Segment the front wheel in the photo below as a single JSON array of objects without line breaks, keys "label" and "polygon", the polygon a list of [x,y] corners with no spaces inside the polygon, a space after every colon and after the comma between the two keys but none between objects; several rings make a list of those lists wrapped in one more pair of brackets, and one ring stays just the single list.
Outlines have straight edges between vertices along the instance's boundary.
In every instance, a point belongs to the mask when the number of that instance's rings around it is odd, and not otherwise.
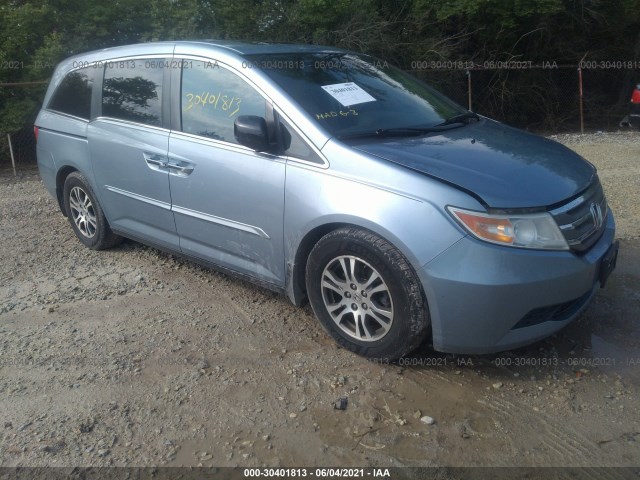
[{"label": "front wheel", "polygon": [[75,234],[82,243],[90,249],[101,250],[114,246],[121,242],[122,238],[111,231],[105,216],[86,178],[78,172],[72,172],[66,179],[64,185],[64,203],[67,216]]},{"label": "front wheel", "polygon": [[329,233],[318,242],[310,253],[306,271],[307,294],[315,314],[325,328],[339,344],[360,355],[388,360],[394,360],[412,351],[423,341],[429,332],[430,321],[426,302],[417,276],[404,256],[387,241],[371,232],[355,228],[344,228]]}]

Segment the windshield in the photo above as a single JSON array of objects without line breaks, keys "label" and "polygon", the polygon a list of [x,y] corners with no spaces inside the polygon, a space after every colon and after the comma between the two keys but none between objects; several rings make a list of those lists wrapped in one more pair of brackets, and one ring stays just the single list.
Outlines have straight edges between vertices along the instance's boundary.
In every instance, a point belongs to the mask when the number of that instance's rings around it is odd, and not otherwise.
[{"label": "windshield", "polygon": [[274,81],[323,127],[334,135],[343,137],[364,132],[392,129],[433,127],[468,111],[422,82],[385,62],[368,56],[350,53],[288,53],[281,54],[247,55],[247,67],[260,69]]}]

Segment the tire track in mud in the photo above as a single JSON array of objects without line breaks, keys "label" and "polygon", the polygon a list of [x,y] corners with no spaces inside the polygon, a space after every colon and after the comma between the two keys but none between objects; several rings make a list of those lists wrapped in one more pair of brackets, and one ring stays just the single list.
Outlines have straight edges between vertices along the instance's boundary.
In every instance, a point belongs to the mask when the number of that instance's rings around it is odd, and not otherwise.
[{"label": "tire track in mud", "polygon": [[407,372],[411,372],[410,375],[414,374],[427,379],[433,381],[448,385],[453,385],[462,386],[465,384],[453,380],[439,370],[434,370],[427,368],[423,369],[411,368]]},{"label": "tire track in mud", "polygon": [[585,459],[589,460],[595,457],[598,452],[596,444],[574,429],[565,420],[561,428],[557,426],[560,421],[542,412],[531,413],[532,407],[524,406],[519,403],[514,403],[504,398],[495,397],[488,399],[479,399],[479,403],[489,408],[499,417],[512,424],[518,422],[522,427],[530,430],[530,434],[522,434],[518,436],[527,439],[540,439],[540,444],[545,447],[542,453],[545,457],[543,463],[553,465],[584,465]]}]

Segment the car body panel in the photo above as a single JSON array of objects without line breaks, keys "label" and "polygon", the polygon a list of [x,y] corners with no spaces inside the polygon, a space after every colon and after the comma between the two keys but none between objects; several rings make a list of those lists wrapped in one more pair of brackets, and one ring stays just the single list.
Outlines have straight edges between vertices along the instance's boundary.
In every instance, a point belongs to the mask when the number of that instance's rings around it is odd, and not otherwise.
[{"label": "car body panel", "polygon": [[[321,151],[332,160],[332,169],[325,170],[289,162],[287,175],[285,230],[288,245],[297,245],[296,238],[324,223],[347,223],[372,230],[386,238],[398,247],[416,269],[454,243],[465,234],[444,211],[436,206],[439,202],[464,204],[466,208],[479,208],[479,204],[468,196],[426,176],[416,175],[407,169],[365,154],[350,151],[349,147],[335,140],[330,140]],[[421,220],[407,223],[408,218]],[[404,212],[401,216],[392,212]]]},{"label": "car body panel", "polygon": [[83,171],[91,171],[91,166],[87,140],[87,121],[80,119],[58,115],[44,111],[39,115],[37,124],[47,126],[39,128],[38,140],[36,150],[38,165],[41,177],[47,189],[54,197],[58,198],[56,178],[61,168],[68,167]]},{"label": "car body panel", "polygon": [[168,174],[149,161],[153,158],[167,160],[169,134],[167,130],[98,118],[88,126],[88,136],[94,176],[99,198],[106,216],[113,229],[125,234],[132,234],[139,238],[151,240],[165,247],[179,248],[179,242],[171,206],[171,197]]},{"label": "car body panel", "polygon": [[591,184],[595,175],[595,168],[570,149],[550,140],[541,138],[491,120],[482,119],[462,127],[410,138],[392,139],[355,143],[355,148],[381,157],[456,185],[479,196],[490,208],[501,209],[544,207],[558,203],[578,194]]},{"label": "car body panel", "polygon": [[282,239],[283,233],[285,161],[273,155],[259,154],[244,147],[172,132],[169,146],[170,160],[190,165],[193,171],[187,175],[170,174],[172,207],[183,253],[211,260],[219,264],[282,286],[285,281]]},{"label": "car body panel", "polygon": [[433,299],[430,310],[432,323],[434,348],[440,351],[460,353],[486,353],[515,348],[550,335],[572,321],[588,303],[590,296],[584,299],[584,304],[569,317],[545,322],[524,328],[512,328],[533,309],[560,304],[581,298],[599,287],[598,276],[599,262],[613,242],[615,231],[613,215],[609,212],[606,228],[600,239],[585,255],[579,256],[569,252],[528,251],[521,249],[507,249],[468,237],[463,238],[438,257],[425,265],[420,271],[429,298]]}]

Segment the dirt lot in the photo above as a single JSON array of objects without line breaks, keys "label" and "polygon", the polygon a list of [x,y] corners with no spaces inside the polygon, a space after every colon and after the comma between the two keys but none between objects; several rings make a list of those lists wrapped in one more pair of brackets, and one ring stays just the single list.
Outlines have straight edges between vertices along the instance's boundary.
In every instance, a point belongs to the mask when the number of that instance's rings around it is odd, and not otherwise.
[{"label": "dirt lot", "polygon": [[[640,140],[637,136],[591,135],[558,138],[596,164],[618,222],[621,251],[617,270],[583,316],[559,334],[534,346],[493,357],[455,357],[432,353],[427,345],[401,365],[377,365],[336,347],[315,320],[309,308],[295,309],[285,298],[132,242],[102,253],[83,249],[35,174],[14,178],[5,174],[0,181],[0,364],[1,466],[80,465],[352,466],[599,465],[639,465],[640,457]],[[349,398],[344,412],[332,408],[339,396]],[[430,426],[419,419],[428,415],[436,421]]]}]

